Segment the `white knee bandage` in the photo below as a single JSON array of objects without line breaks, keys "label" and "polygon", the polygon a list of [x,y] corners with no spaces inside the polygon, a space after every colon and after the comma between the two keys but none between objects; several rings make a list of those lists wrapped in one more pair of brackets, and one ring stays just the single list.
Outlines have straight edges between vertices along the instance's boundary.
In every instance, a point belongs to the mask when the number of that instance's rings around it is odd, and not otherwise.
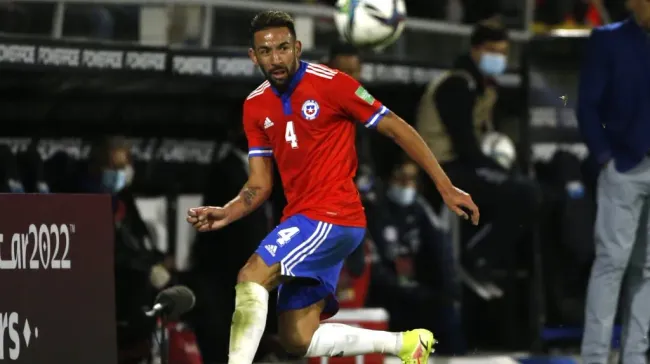
[{"label": "white knee bandage", "polygon": [[259,284],[251,282],[240,283],[235,287],[236,295],[235,310],[232,319],[229,352],[229,364],[252,364],[254,357],[259,345],[265,327],[268,308],[268,300],[269,294],[267,290]]}]

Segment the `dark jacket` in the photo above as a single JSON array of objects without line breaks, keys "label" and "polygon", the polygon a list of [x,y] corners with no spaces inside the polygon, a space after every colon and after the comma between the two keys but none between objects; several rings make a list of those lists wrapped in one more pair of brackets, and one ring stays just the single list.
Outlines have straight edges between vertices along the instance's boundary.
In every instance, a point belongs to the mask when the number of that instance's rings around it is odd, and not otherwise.
[{"label": "dark jacket", "polygon": [[[116,271],[130,271],[139,272],[148,275],[152,266],[163,261],[164,255],[156,249],[149,231],[144,221],[141,216],[136,204],[135,199],[129,187],[126,187],[118,193],[112,196],[112,203],[114,220],[115,238],[115,257]],[[100,187],[99,181],[92,178],[86,178],[81,183],[81,190],[85,193],[106,193]]]},{"label": "dark jacket", "polygon": [[411,206],[399,206],[385,197],[379,197],[364,202],[368,219],[368,230],[373,242],[373,265],[371,275],[371,294],[380,291],[382,295],[406,294],[410,292],[437,301],[450,302],[458,295],[452,245],[444,236],[446,229],[423,198],[418,198]]},{"label": "dark jacket", "polygon": [[[118,345],[120,352],[129,350],[148,340],[155,325],[154,321],[147,318],[143,314],[142,308],[151,305],[158,290],[150,283],[150,273],[153,266],[163,261],[164,255],[156,249],[146,225],[140,214],[130,189],[127,187],[112,197],[115,241],[115,292]],[[81,182],[81,190],[86,193],[103,193],[97,180],[86,179]]]},{"label": "dark jacket", "polygon": [[579,84],[579,98],[577,114],[581,133],[590,151],[601,165],[613,157],[616,168],[620,171],[630,170],[638,164],[650,150],[650,37],[632,18],[621,22],[615,23],[594,29],[587,43]]},{"label": "dark jacket", "polygon": [[488,167],[498,169],[503,169],[495,161],[482,152],[479,141],[474,132],[474,120],[473,111],[477,97],[485,92],[487,83],[493,84],[493,80],[484,76],[477,67],[474,61],[467,54],[456,59],[453,69],[465,71],[471,75],[474,82],[471,86],[466,78],[454,75],[449,77],[439,85],[431,100],[435,105],[460,161],[466,164],[476,167]]}]

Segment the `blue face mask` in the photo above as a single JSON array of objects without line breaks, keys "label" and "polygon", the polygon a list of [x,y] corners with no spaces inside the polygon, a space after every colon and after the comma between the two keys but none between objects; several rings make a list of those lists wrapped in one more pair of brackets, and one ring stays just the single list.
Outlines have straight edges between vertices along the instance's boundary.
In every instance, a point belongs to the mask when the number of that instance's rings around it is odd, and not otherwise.
[{"label": "blue face mask", "polygon": [[489,76],[494,76],[499,75],[504,73],[507,67],[507,58],[505,55],[497,53],[491,53],[483,53],[480,59],[479,65],[479,69],[485,74]]},{"label": "blue face mask", "polygon": [[117,193],[123,189],[126,185],[127,175],[125,170],[105,170],[102,174],[102,183],[103,187],[112,193]]},{"label": "blue face mask", "polygon": [[408,206],[412,204],[417,194],[416,187],[405,187],[397,185],[393,185],[389,187],[387,193],[388,197],[394,202],[402,206]]}]

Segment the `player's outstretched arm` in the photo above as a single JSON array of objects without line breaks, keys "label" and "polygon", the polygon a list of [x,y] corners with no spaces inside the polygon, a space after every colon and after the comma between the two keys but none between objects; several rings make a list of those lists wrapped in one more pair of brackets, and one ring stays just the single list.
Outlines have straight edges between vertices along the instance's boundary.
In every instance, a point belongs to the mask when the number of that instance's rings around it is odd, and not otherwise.
[{"label": "player's outstretched arm", "polygon": [[250,157],[249,162],[250,174],[247,182],[242,189],[239,195],[224,206],[230,222],[235,221],[247,215],[251,212],[255,210],[268,199],[272,191],[273,183],[273,165],[272,158],[264,157]]},{"label": "player's outstretched arm", "polygon": [[272,190],[273,182],[272,159],[267,157],[249,157],[249,179],[242,189],[239,195],[222,207],[208,206],[193,208],[188,211],[187,221],[194,226],[197,230],[202,232],[220,229],[237,220],[247,215],[256,209],[269,198]]},{"label": "player's outstretched arm", "polygon": [[468,194],[454,186],[444,171],[431,151],[417,131],[396,114],[391,111],[377,124],[377,130],[395,141],[420,167],[424,169],[434,182],[438,190],[441,194],[446,204],[458,215],[466,219],[470,218],[475,225],[479,222],[479,212],[477,207]]}]

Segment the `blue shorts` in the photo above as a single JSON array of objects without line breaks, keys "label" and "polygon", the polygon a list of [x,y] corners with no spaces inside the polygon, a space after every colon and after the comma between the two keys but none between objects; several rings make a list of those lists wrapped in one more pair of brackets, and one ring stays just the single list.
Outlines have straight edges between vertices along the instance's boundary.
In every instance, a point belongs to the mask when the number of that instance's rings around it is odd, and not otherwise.
[{"label": "blue shorts", "polygon": [[336,297],[336,288],[342,266],[347,256],[355,250],[363,240],[366,228],[341,226],[310,219],[303,215],[298,214],[290,217],[275,228],[261,243],[256,251],[269,267],[279,262],[282,276],[309,278],[311,280],[293,280],[279,286],[277,312],[305,308],[323,299],[327,300],[323,314],[327,316],[335,315],[339,307]]}]

